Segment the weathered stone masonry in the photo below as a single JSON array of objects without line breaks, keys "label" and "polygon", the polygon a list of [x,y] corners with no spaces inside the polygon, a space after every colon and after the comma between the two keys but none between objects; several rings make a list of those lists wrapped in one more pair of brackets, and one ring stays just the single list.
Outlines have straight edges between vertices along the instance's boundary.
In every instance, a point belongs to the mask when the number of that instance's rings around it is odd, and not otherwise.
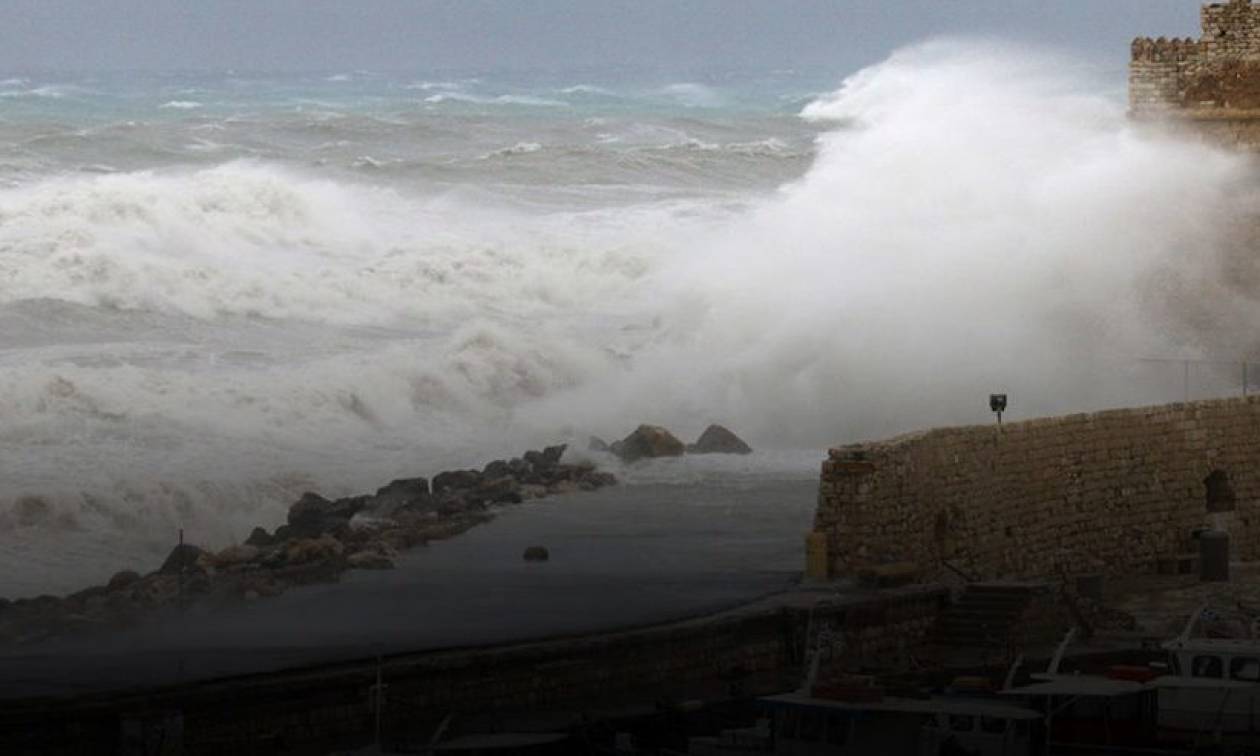
[{"label": "weathered stone masonry", "polygon": [[[1155,560],[1194,550],[1192,531],[1221,517],[1230,531],[1235,558],[1260,559],[1260,402],[1258,398],[1240,398],[1067,416],[1012,424],[941,429],[889,440],[832,449],[823,465],[815,530],[826,535],[829,564],[833,574],[848,574],[873,565],[912,561],[928,571],[941,568],[944,561],[981,577],[1046,577],[1066,572],[1101,571],[1113,574],[1149,571]],[[1209,488],[1215,500],[1225,491],[1235,510],[1225,515],[1209,513]]]},{"label": "weathered stone masonry", "polygon": [[1202,35],[1199,39],[1138,38],[1133,41],[1129,77],[1130,112],[1137,118],[1157,117],[1190,123],[1198,131],[1228,143],[1252,146],[1260,145],[1260,6],[1254,6],[1250,0],[1231,0],[1230,2],[1206,5],[1201,10]]}]

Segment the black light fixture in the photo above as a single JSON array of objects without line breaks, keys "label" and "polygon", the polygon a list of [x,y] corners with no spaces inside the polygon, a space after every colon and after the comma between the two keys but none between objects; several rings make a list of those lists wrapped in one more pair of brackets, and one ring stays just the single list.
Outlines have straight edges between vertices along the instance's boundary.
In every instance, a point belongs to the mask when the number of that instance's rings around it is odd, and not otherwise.
[{"label": "black light fixture", "polygon": [[991,394],[989,398],[989,404],[991,411],[996,414],[998,424],[1001,425],[1002,418],[1002,414],[1005,410],[1007,406],[1007,394]]}]

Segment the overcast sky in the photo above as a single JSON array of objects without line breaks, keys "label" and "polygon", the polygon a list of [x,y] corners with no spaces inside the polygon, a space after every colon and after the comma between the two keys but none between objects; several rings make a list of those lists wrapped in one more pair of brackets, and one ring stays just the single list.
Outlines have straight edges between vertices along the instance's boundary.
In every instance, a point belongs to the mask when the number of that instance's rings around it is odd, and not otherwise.
[{"label": "overcast sky", "polygon": [[1192,0],[0,0],[0,68],[8,71],[129,69],[342,70],[417,70],[447,68],[568,68],[610,64],[661,69],[816,66],[847,71],[881,59],[898,46],[934,35],[968,33],[1029,40],[1073,49],[1109,66],[1123,66],[1131,38],[1137,35],[1196,36],[1199,3]]}]

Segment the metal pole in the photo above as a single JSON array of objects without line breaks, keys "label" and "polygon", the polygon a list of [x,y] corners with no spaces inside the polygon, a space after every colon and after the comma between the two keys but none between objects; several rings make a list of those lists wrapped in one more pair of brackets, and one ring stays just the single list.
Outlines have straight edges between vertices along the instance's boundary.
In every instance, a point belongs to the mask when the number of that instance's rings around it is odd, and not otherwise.
[{"label": "metal pole", "polygon": [[182,612],[184,606],[183,595],[184,570],[185,566],[184,532],[181,527],[178,532],[178,536],[177,557],[178,561],[177,584],[177,605]]}]

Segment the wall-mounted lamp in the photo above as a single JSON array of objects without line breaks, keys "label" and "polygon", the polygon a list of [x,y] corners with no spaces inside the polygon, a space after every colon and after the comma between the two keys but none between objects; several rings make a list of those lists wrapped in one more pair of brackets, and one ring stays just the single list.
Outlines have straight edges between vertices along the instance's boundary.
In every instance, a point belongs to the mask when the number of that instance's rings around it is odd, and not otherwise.
[{"label": "wall-mounted lamp", "polygon": [[1007,394],[991,394],[989,398],[989,404],[991,411],[996,414],[998,424],[1001,425],[1002,419],[1002,414],[1005,410],[1007,406]]}]

